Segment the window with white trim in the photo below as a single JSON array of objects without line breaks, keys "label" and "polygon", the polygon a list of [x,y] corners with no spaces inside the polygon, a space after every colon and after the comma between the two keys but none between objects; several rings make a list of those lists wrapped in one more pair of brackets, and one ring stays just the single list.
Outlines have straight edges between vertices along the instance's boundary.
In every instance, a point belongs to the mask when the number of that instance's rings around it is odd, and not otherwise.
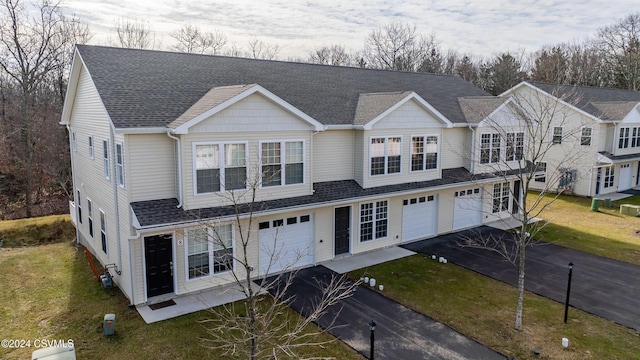
[{"label": "window with white trim", "polygon": [[191,229],[187,231],[188,278],[191,279],[225,272],[233,270],[233,228],[231,223],[217,226],[205,228]]},{"label": "window with white trim", "polygon": [[81,225],[83,222],[82,211],[82,207],[81,194],[80,190],[78,188],[76,195],[76,204],[78,216],[78,221]]},{"label": "window with white trim", "polygon": [[194,149],[195,175],[195,185],[196,193],[200,194],[216,192],[228,190],[245,189],[247,176],[247,164],[246,144],[242,143],[212,143],[208,144],[196,144]]},{"label": "window with white trim", "polygon": [[278,142],[265,142],[261,143],[261,165],[262,187],[279,186],[296,184],[300,184],[304,182],[304,147],[302,141],[280,141]]},{"label": "window with white trim", "polygon": [[507,145],[506,154],[506,161],[516,161],[523,160],[524,156],[524,132],[517,132],[513,133],[507,133],[506,136]]},{"label": "window with white trim", "polygon": [[402,137],[373,137],[370,142],[370,175],[380,175],[397,173],[401,173],[401,145]]},{"label": "window with white trim", "polygon": [[367,203],[360,204],[360,241],[363,242],[387,237],[388,227],[388,201],[386,200]]},{"label": "window with white trim", "polygon": [[432,169],[437,169],[438,141],[438,137],[431,135],[429,136],[413,136],[411,146],[411,171],[420,171]]},{"label": "window with white trim", "polygon": [[539,162],[535,165],[537,166],[536,171],[543,171],[544,173],[545,174],[537,175],[534,178],[535,183],[536,182],[542,182],[542,183],[546,182],[546,177],[547,163],[545,162]]},{"label": "window with white trim", "polygon": [[561,127],[553,127],[553,131],[552,142],[554,144],[560,144],[562,143],[563,135],[563,128]]},{"label": "window with white trim", "polygon": [[501,145],[501,141],[500,134],[494,133],[485,133],[481,135],[481,141],[480,162],[481,164],[496,163],[500,161]]},{"label": "window with white trim", "polygon": [[590,146],[592,141],[592,128],[590,127],[585,127],[581,129],[581,137],[580,144],[583,146]]},{"label": "window with white trim", "polygon": [[109,148],[109,141],[107,140],[103,140],[103,173],[105,178],[109,179],[110,177],[110,169]]},{"label": "window with white trim", "polygon": [[638,127],[634,127],[632,131],[631,143],[631,147],[640,147],[640,128]]},{"label": "window with white trim", "polygon": [[92,202],[91,200],[87,198],[87,206],[88,220],[89,234],[93,239],[94,235],[93,223],[92,208]]},{"label": "window with white trim", "polygon": [[101,239],[101,243],[102,249],[105,254],[107,253],[107,231],[106,220],[106,216],[103,210],[99,210],[100,216]]},{"label": "window with white trim", "polygon": [[75,152],[77,152],[77,140],[76,133],[77,132],[73,131],[71,133],[71,150]]},{"label": "window with white trim", "polygon": [[116,172],[117,184],[122,187],[125,187],[125,183],[124,160],[124,149],[122,143],[116,143],[116,155],[115,153],[116,161]]},{"label": "window with white trim", "polygon": [[609,167],[605,167],[604,170],[604,179],[603,184],[604,188],[609,188],[614,186],[614,178],[615,174],[613,165]]},{"label": "window with white trim", "polygon": [[494,184],[493,193],[493,202],[492,213],[498,213],[504,211],[508,211],[510,190],[508,181],[507,182]]},{"label": "window with white trim", "polygon": [[94,149],[93,136],[89,136],[88,139],[88,154],[90,159],[94,159]]},{"label": "window with white trim", "polygon": [[620,128],[619,137],[619,146],[618,146],[620,149],[629,147],[629,143],[630,129],[629,127],[622,127],[624,128]]}]

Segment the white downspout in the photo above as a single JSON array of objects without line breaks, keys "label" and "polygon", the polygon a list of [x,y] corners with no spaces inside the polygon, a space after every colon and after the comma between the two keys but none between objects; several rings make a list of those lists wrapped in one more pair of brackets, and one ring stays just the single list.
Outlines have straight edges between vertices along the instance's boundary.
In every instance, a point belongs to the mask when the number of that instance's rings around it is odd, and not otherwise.
[{"label": "white downspout", "polygon": [[77,190],[76,186],[74,166],[75,162],[74,161],[75,159],[73,147],[73,135],[69,124],[67,124],[66,127],[68,131],[70,143],[69,142],[70,148],[70,157],[72,168],[72,193],[74,200],[75,206],[74,210],[76,211],[75,217],[76,217],[75,231],[76,229],[76,244],[80,244],[80,239],[78,227],[78,217],[77,215],[78,199],[76,199]]},{"label": "white downspout", "polygon": [[178,183],[178,198],[179,204],[178,202],[177,208],[181,208],[183,204],[183,197],[182,174],[182,164],[181,147],[181,143],[180,138],[172,135],[169,129],[166,134],[170,138],[176,140],[178,149],[177,153]]},{"label": "white downspout", "polygon": [[131,240],[137,239],[141,236],[137,229],[135,229],[135,235],[131,236],[128,236],[127,241],[128,239],[129,255],[129,266],[130,282],[131,294],[130,305],[128,306],[134,306],[135,304],[135,300],[134,281],[132,263],[132,259]]},{"label": "white downspout", "polygon": [[[116,271],[119,276],[122,271],[122,264],[120,224],[119,211],[118,190],[118,186],[116,176],[116,166],[115,141],[114,128],[110,126],[110,131],[111,161],[110,165],[111,169],[111,174],[114,198],[114,204],[116,224],[117,247],[118,253],[118,267]],[[124,168],[125,161],[123,157],[123,166]]]},{"label": "white downspout", "polygon": [[471,145],[470,167],[470,171],[473,175],[474,171],[475,149],[475,131],[472,126],[469,126],[469,130],[470,129],[472,134]]}]

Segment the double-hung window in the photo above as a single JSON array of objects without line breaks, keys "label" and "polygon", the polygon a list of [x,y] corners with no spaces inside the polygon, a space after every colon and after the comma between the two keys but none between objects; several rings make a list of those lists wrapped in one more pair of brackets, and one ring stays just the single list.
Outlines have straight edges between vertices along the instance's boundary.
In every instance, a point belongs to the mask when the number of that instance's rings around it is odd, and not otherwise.
[{"label": "double-hung window", "polygon": [[535,182],[542,182],[542,183],[546,182],[546,177],[547,163],[545,162],[539,162],[535,165],[537,165],[536,171],[540,171],[545,173],[544,174],[538,175],[535,176],[534,179]]},{"label": "double-hung window", "polygon": [[562,143],[563,135],[563,128],[561,127],[553,127],[552,142],[554,144],[560,144]]},{"label": "double-hung window", "polygon": [[614,176],[615,176],[614,172],[614,168],[615,167],[611,166],[609,167],[605,167],[604,180],[604,188],[609,188],[614,186]]},{"label": "double-hung window", "polygon": [[82,207],[81,194],[80,190],[77,190],[76,195],[76,205],[77,209],[78,219],[79,224],[83,224]]},{"label": "double-hung window", "polygon": [[506,160],[508,161],[516,161],[523,160],[524,156],[524,132],[518,132],[516,133],[507,133],[506,141],[507,139]]},{"label": "double-hung window", "polygon": [[265,142],[261,143],[261,165],[262,187],[298,184],[304,183],[304,147],[302,141],[281,141],[277,142]]},{"label": "double-hung window", "polygon": [[105,178],[109,179],[110,177],[110,169],[109,148],[109,141],[107,140],[103,140],[103,173]]},{"label": "double-hung window", "polygon": [[89,234],[93,239],[94,235],[93,221],[92,208],[92,201],[89,199],[87,199],[87,204],[88,220]]},{"label": "double-hung window", "polygon": [[370,175],[378,175],[400,173],[401,169],[401,137],[377,137],[371,138],[370,147]]},{"label": "double-hung window", "polygon": [[433,169],[437,169],[438,141],[438,136],[412,136],[411,151],[411,171],[419,171]]},{"label": "double-hung window", "polygon": [[90,159],[94,159],[94,149],[93,136],[89,136],[88,139],[88,154]]},{"label": "double-hung window", "polygon": [[233,228],[231,224],[226,224],[208,228],[201,228],[188,230],[187,237],[188,277],[190,279],[211,275],[233,270]]},{"label": "double-hung window", "polygon": [[500,183],[494,184],[493,195],[493,205],[492,212],[496,213],[508,210],[509,203],[509,199],[510,191],[508,182],[503,182],[505,183]]},{"label": "double-hung window", "polygon": [[106,221],[106,217],[105,213],[101,210],[100,211],[100,219],[101,237],[101,241],[102,249],[105,254],[107,253],[107,232]]},{"label": "double-hung window", "polygon": [[388,201],[386,200],[367,203],[360,204],[360,241],[364,242],[367,241],[383,238],[387,236],[388,228]]},{"label": "double-hung window", "polygon": [[592,141],[592,128],[590,127],[585,127],[581,129],[581,137],[580,144],[583,146],[590,146]]},{"label": "double-hung window", "polygon": [[631,147],[640,147],[640,128],[638,127],[634,127],[632,131]]},{"label": "double-hung window", "polygon": [[230,190],[242,189],[246,188],[247,169],[246,164],[246,144],[242,143],[229,143],[227,144],[197,144],[194,151],[195,165],[196,193],[200,194]]},{"label": "double-hung window", "polygon": [[624,148],[628,148],[629,146],[630,128],[628,127],[623,127],[625,128],[620,128],[619,137],[619,146],[617,146],[621,149]]},{"label": "double-hung window", "polygon": [[122,187],[126,186],[125,185],[124,159],[124,148],[122,143],[116,143],[116,155],[115,153],[116,161],[116,172],[117,184]]},{"label": "double-hung window", "polygon": [[500,134],[496,133],[485,133],[481,135],[481,141],[480,162],[481,164],[496,163],[500,161],[501,145],[501,139]]}]

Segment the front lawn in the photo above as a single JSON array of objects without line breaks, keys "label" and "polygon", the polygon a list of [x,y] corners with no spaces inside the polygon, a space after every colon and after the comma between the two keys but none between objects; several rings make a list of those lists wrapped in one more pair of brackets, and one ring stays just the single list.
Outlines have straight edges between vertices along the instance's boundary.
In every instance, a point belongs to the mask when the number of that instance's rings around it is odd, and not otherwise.
[{"label": "front lawn", "polygon": [[559,245],[635,264],[640,265],[640,218],[619,214],[619,207],[621,203],[640,204],[640,197],[636,196],[614,202],[612,208],[608,208],[601,205],[599,212],[591,211],[591,199],[582,197],[560,196],[539,216],[549,223],[537,234],[537,238]]},{"label": "front lawn", "polygon": [[[211,316],[210,312],[204,311],[152,324],[145,324],[135,309],[130,309],[122,293],[117,288],[105,289],[95,279],[82,252],[75,249],[73,242],[67,240],[63,243],[19,248],[0,248],[0,270],[2,287],[0,293],[0,319],[2,339],[23,339],[74,340],[78,359],[214,359],[231,358],[205,349],[199,339],[207,334],[197,321]],[[332,357],[338,359],[363,359],[356,352],[337,340],[327,345],[310,350],[312,355]],[[101,327],[103,316],[108,313],[116,314],[116,337],[103,338]],[[14,349],[0,348],[0,359],[28,359],[34,348]],[[333,339],[327,333],[324,339]]]}]

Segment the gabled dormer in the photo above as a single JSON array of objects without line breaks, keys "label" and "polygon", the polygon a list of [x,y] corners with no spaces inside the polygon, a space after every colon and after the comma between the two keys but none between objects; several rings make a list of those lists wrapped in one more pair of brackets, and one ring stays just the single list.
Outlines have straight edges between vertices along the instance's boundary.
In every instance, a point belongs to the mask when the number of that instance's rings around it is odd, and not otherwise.
[{"label": "gabled dormer", "polygon": [[251,187],[257,187],[257,200],[292,197],[312,194],[312,172],[311,139],[313,132],[325,130],[323,125],[263,87],[256,84],[214,87],[167,127],[171,129],[170,135],[179,139],[180,149],[183,207],[188,209],[230,204],[229,192],[233,191],[238,196],[250,196]]},{"label": "gabled dormer", "polygon": [[371,93],[360,94],[355,114],[354,123],[357,127],[355,139],[355,180],[364,188],[417,181],[433,180],[441,177],[442,160],[451,154],[441,154],[444,133],[443,129],[453,128],[453,124],[434,107],[413,91],[405,92]]}]

